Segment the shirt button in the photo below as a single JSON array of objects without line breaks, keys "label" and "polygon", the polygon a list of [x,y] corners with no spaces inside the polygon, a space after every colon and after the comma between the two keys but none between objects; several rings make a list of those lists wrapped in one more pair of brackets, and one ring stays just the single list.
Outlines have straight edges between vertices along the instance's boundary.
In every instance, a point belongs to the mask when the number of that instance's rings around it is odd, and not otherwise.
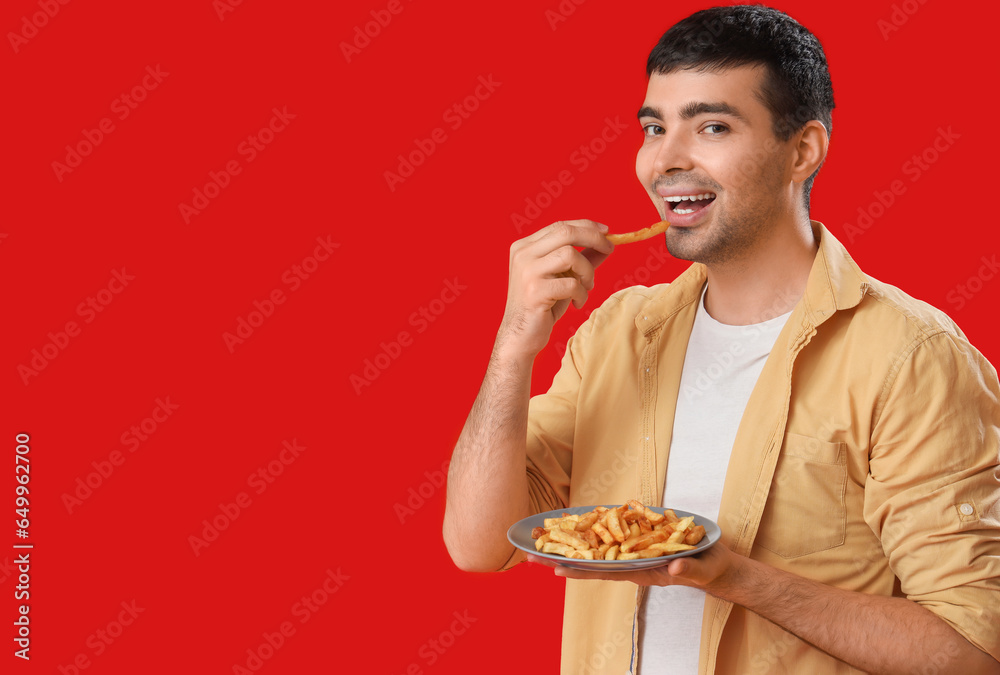
[{"label": "shirt button", "polygon": [[964,515],[969,516],[974,513],[974,509],[972,505],[968,503],[964,503],[959,506],[959,511]]}]

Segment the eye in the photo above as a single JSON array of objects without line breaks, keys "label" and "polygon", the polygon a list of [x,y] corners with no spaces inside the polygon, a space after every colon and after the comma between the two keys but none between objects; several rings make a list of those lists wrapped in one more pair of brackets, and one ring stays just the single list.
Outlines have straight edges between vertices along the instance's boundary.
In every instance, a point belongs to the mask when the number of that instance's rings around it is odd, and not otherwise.
[{"label": "eye", "polygon": [[654,123],[643,126],[643,132],[645,136],[653,136],[662,134],[665,131],[662,127]]},{"label": "eye", "polygon": [[713,124],[706,125],[703,130],[711,135],[718,135],[728,131],[728,127],[722,124],[716,123],[711,123]]}]

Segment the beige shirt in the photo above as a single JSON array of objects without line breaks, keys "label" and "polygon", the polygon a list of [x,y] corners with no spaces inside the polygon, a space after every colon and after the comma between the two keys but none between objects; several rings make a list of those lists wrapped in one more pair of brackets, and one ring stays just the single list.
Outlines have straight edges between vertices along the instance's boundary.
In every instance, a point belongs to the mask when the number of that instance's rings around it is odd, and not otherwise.
[{"label": "beige shirt", "polygon": [[[719,516],[723,542],[735,552],[804,577],[851,591],[909,597],[946,621],[981,649],[1000,659],[1000,390],[995,370],[945,314],[865,275],[829,231],[814,221],[820,244],[804,294],[777,339],[743,415],[728,467]],[[663,494],[675,407],[687,341],[706,274],[703,266],[695,263],[671,284],[623,289],[597,309],[572,339],[550,390],[530,401],[527,474],[534,512],[635,499],[657,506]],[[701,673],[844,673],[858,672],[744,608],[707,596],[702,630],[700,664]],[[635,661],[635,614],[642,595],[628,582],[567,580],[561,671],[568,675],[631,672]]]}]

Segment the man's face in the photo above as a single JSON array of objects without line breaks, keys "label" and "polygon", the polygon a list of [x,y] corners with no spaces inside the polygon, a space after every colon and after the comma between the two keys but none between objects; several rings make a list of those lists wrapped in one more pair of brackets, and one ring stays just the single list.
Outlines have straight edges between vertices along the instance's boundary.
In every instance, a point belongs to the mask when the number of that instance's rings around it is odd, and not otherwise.
[{"label": "man's face", "polygon": [[639,119],[646,135],[637,155],[636,172],[663,219],[672,223],[666,234],[667,249],[677,258],[711,264],[725,263],[747,258],[773,232],[778,220],[795,217],[795,197],[791,174],[794,141],[781,142],[773,133],[771,114],[754,93],[763,85],[764,68],[749,66],[714,72],[683,71],[651,75]]}]

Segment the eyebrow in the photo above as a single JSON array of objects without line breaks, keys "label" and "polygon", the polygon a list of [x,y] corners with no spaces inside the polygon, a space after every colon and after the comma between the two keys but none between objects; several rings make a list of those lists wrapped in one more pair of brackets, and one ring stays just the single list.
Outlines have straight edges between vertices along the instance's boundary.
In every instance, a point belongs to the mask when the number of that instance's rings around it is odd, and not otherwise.
[{"label": "eyebrow", "polygon": [[[744,116],[740,113],[738,109],[726,103],[720,102],[690,102],[680,109],[680,118],[683,120],[689,120],[701,114],[724,114],[745,122]],[[660,119],[664,119],[662,112],[657,108],[650,106],[643,106],[638,112],[637,117],[640,119],[644,117],[650,117]]]}]

